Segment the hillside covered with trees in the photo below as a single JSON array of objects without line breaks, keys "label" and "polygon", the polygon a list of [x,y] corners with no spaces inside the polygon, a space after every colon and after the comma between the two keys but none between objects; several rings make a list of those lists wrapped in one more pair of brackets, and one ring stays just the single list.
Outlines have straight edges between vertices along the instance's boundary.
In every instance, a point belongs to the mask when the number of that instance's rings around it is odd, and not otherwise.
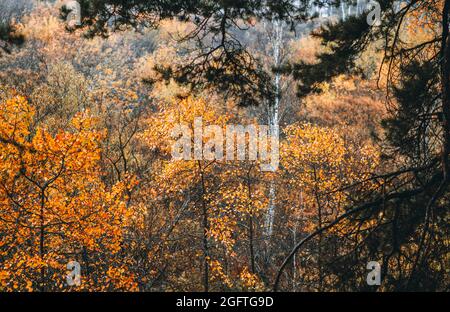
[{"label": "hillside covered with trees", "polygon": [[[449,291],[450,129],[450,0],[367,1],[361,0],[183,0],[161,1],[90,0],[70,1],[0,0],[0,291],[293,291]],[[222,138],[232,125],[248,129],[261,124],[256,140],[250,132],[243,136],[242,147],[259,155],[255,158],[242,156]],[[75,260],[81,269],[81,280],[75,285],[68,284],[68,263]],[[271,154],[272,170],[264,170],[263,148],[265,137],[277,139],[265,152]],[[379,263],[380,281],[376,285],[368,283],[369,263]],[[174,158],[174,147],[185,136],[182,158]],[[203,137],[197,140],[196,129],[203,129]],[[213,157],[226,150],[227,158]]]}]

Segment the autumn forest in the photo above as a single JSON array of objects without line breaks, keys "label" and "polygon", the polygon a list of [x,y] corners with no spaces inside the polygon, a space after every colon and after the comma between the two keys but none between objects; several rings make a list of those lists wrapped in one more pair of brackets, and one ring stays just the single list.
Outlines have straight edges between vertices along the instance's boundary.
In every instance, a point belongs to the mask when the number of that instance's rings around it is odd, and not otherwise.
[{"label": "autumn forest", "polygon": [[0,292],[92,292],[97,291],[152,292],[268,292],[329,292],[342,291],[387,292],[410,291],[445,292],[450,290],[450,0],[367,1],[363,0],[130,0],[82,0],[76,1],[0,0]]}]

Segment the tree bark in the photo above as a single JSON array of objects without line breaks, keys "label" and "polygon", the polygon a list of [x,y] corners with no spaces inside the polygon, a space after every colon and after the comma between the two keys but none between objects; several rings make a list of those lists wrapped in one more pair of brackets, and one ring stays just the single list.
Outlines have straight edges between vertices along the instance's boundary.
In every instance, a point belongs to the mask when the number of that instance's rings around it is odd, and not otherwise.
[{"label": "tree bark", "polygon": [[[256,269],[255,268],[254,246],[254,240],[253,219],[253,211],[252,207],[248,207],[250,208],[250,214],[248,219],[248,223],[249,231],[248,229],[249,240],[250,264],[252,273],[255,274]],[[251,193],[250,177],[250,173],[248,173],[247,176],[247,186],[249,201],[252,198]]]},{"label": "tree bark", "polygon": [[209,228],[208,219],[208,211],[206,202],[205,197],[206,190],[205,185],[204,175],[202,167],[200,161],[198,161],[199,168],[201,180],[201,190],[202,212],[202,216],[203,238],[203,251],[204,255],[203,259],[204,265],[204,282],[203,280],[204,291],[207,292],[209,291],[209,254],[208,239],[207,237]]},{"label": "tree bark", "polygon": [[444,141],[442,155],[442,164],[444,177],[444,181],[449,181],[449,168],[450,138],[450,66],[449,29],[450,25],[449,20],[450,12],[450,0],[446,0],[444,5],[442,23],[442,37],[441,58],[442,62],[441,71],[442,89],[443,95],[442,99],[443,111],[443,117]]}]

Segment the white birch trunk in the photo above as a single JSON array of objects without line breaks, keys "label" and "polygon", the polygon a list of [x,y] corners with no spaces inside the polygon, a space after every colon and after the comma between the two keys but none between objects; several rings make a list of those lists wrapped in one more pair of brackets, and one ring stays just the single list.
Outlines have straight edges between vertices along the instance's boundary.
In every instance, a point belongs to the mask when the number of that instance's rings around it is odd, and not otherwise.
[{"label": "white birch trunk", "polygon": [[[280,102],[281,80],[281,74],[276,72],[274,83],[276,95],[274,102],[269,104],[268,111],[268,122],[270,135],[279,138],[279,110]],[[276,68],[281,65],[281,52],[283,41],[283,25],[282,21],[276,20],[273,23],[273,31],[274,33],[272,45],[273,51],[273,61]],[[274,181],[271,181],[269,188],[269,205],[267,213],[266,222],[267,236],[272,236],[276,205],[276,187]]]},{"label": "white birch trunk", "polygon": [[346,19],[346,13],[345,6],[344,2],[341,2],[341,6],[342,20],[345,21]]}]

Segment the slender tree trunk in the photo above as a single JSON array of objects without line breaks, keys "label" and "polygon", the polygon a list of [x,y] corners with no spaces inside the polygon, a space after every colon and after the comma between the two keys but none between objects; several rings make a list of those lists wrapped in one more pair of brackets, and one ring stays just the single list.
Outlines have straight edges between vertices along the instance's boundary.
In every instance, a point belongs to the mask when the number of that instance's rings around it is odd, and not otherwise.
[{"label": "slender tree trunk", "polygon": [[[292,277],[293,291],[296,292],[297,290],[297,276],[296,272],[297,262],[296,255],[294,255],[293,258],[293,279]],[[297,242],[297,222],[293,230],[293,246],[296,246]]]},{"label": "slender tree trunk", "polygon": [[362,14],[364,10],[363,9],[363,1],[361,0],[357,0],[357,15],[358,15]]},{"label": "slender tree trunk", "polygon": [[450,26],[450,0],[446,0],[444,6],[442,28],[442,40],[441,57],[442,61],[441,72],[441,76],[443,92],[443,115],[444,140],[442,156],[442,162],[444,177],[446,181],[450,180],[449,156],[450,150],[450,46],[449,28]]},{"label": "slender tree trunk", "polygon": [[345,6],[344,2],[341,2],[341,8],[342,20],[345,21],[346,19],[346,15]]},{"label": "slender tree trunk", "polygon": [[209,256],[208,237],[207,237],[209,229],[208,216],[208,211],[205,197],[206,193],[204,174],[201,164],[200,159],[198,163],[201,181],[201,192],[202,214],[202,225],[203,247],[203,258],[204,272],[203,281],[204,291],[207,292],[209,291]]},{"label": "slender tree trunk", "polygon": [[[322,208],[319,196],[319,191],[317,185],[317,178],[316,169],[314,166],[313,171],[315,184],[314,189],[314,193],[316,201],[318,208],[318,225],[317,229],[321,229],[323,227],[322,212]],[[318,260],[319,282],[319,291],[322,291],[323,287],[323,281],[322,260],[322,234],[321,232],[318,236]]]},{"label": "slender tree trunk", "polygon": [[[268,112],[268,118],[270,137],[279,138],[279,112],[281,88],[281,74],[277,72],[274,81],[276,97],[273,103],[269,103]],[[281,66],[281,52],[283,40],[283,22],[279,20],[275,20],[273,24],[274,37],[273,42],[273,54],[274,66],[275,68]],[[267,236],[271,237],[273,232],[273,228],[276,206],[276,189],[274,181],[271,180],[269,190],[269,204],[266,222]]]},{"label": "slender tree trunk", "polygon": [[[44,216],[45,200],[45,189],[41,189],[40,200],[41,200],[40,207],[40,230],[39,249],[39,253],[41,261],[45,260],[44,259],[45,253],[45,220]],[[40,289],[43,293],[45,290],[45,269],[43,266],[40,270]]]},{"label": "slender tree trunk", "polygon": [[[250,214],[248,218],[248,225],[249,231],[248,229],[249,241],[250,262],[250,264],[251,270],[254,275],[256,271],[255,266],[254,245],[254,235],[253,214],[253,210],[251,206],[250,208]],[[251,191],[250,178],[250,174],[248,171],[247,178],[247,184],[248,196],[251,203],[252,196]]]}]

